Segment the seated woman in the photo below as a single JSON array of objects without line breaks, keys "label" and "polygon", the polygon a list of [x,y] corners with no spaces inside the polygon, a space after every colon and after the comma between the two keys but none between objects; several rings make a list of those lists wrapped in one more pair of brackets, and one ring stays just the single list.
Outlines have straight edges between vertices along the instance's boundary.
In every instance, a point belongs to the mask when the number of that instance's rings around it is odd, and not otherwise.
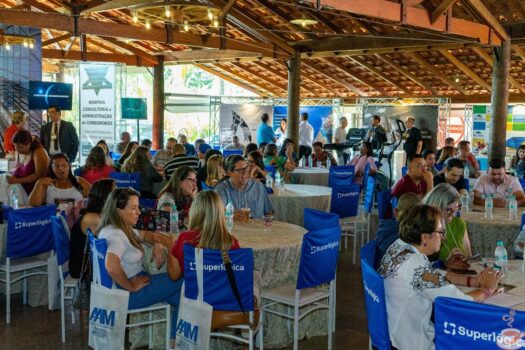
[{"label": "seated woman", "polygon": [[120,167],[124,164],[125,160],[136,150],[139,146],[138,142],[134,141],[130,141],[127,145],[124,152],[118,161],[118,162],[117,166]]},{"label": "seated woman", "polygon": [[[257,144],[253,143],[248,143],[245,148],[244,151],[244,158],[248,158],[247,157],[251,152],[255,151],[259,151]],[[260,153],[261,155],[263,154],[261,153]]]},{"label": "seated woman", "polygon": [[439,260],[445,262],[453,255],[461,255],[467,258],[472,256],[471,247],[466,224],[463,219],[455,216],[455,213],[460,209],[460,195],[454,187],[446,183],[442,183],[433,188],[424,198],[422,202],[423,203],[440,209],[445,220],[445,231],[447,239],[442,242],[439,252]]},{"label": "seated woman", "polygon": [[59,210],[66,210],[70,209],[80,200],[87,197],[91,185],[84,179],[73,175],[67,155],[60,153],[52,156],[48,167],[46,176],[38,180],[33,190],[29,196],[29,205],[34,206],[38,206],[46,204],[56,204]]},{"label": "seated woman", "polygon": [[516,155],[512,158],[510,167],[514,172],[515,176],[519,178],[520,179],[524,179],[525,177],[525,145],[520,145],[516,152]]},{"label": "seated woman", "polygon": [[248,154],[247,160],[250,166],[250,170],[251,178],[258,180],[265,183],[267,172],[265,169],[262,155],[257,151],[253,151]]},{"label": "seated woman", "polygon": [[83,168],[80,176],[91,184],[98,180],[110,177],[110,173],[115,171],[114,167],[107,165],[106,160],[106,155],[103,149],[98,146],[94,146],[90,151],[87,157],[86,162]]},{"label": "seated woman", "polygon": [[[400,238],[390,245],[381,261],[378,271],[384,280],[389,331],[392,345],[398,349],[434,349],[434,326],[431,319],[434,299],[441,296],[468,300],[483,301],[495,292],[499,281],[502,277],[500,273],[491,269],[486,269],[476,276],[461,275],[435,269],[426,256],[438,252],[445,235],[445,230],[442,223],[443,219],[441,210],[427,205],[417,205],[409,208],[401,213],[399,223]],[[462,293],[454,284],[470,286],[480,288],[466,294]]]},{"label": "seated woman", "polygon": [[[174,309],[171,315],[171,339],[175,339],[177,324],[178,310],[182,280],[174,281],[170,279],[167,273],[147,275],[144,271],[142,263],[144,252],[141,242],[146,242],[153,245],[153,256],[159,268],[165,263],[164,247],[171,248],[172,240],[170,236],[148,231],[138,231],[133,228],[136,224],[140,214],[139,203],[139,193],[129,188],[117,188],[110,194],[102,211],[102,215],[97,231],[97,238],[107,240],[106,268],[110,276],[119,288],[130,291],[128,309],[137,309],[147,307],[160,302],[168,302]],[[169,275],[173,274],[170,266],[168,266]]]},{"label": "seated woman", "polygon": [[363,181],[365,169],[367,164],[370,165],[370,174],[374,174],[378,171],[373,156],[373,150],[371,142],[366,141],[361,143],[360,154],[356,155],[348,164],[350,165],[354,165],[355,167],[354,183],[358,184],[363,185]]},{"label": "seated woman", "polygon": [[47,153],[38,140],[33,140],[29,131],[25,130],[20,130],[14,135],[12,140],[16,150],[15,157],[17,164],[15,169],[12,173],[12,176],[8,176],[7,180],[9,184],[21,184],[28,196],[31,193],[37,181],[41,178],[45,176],[49,161]]},{"label": "seated woman", "polygon": [[123,173],[140,173],[141,198],[155,199],[156,197],[153,191],[153,184],[162,181],[162,177],[156,170],[151,161],[151,155],[148,148],[145,146],[138,147],[124,163],[121,169]]},{"label": "seated woman", "polygon": [[116,188],[114,179],[102,179],[95,182],[92,186],[87,196],[87,206],[80,211],[80,216],[71,229],[69,267],[69,273],[74,278],[79,278],[80,276],[88,228],[94,232],[99,224],[103,206],[110,193]]},{"label": "seated woman", "polygon": [[440,156],[436,163],[437,164],[445,164],[446,160],[447,160],[450,158],[454,158],[455,156],[455,148],[452,146],[446,146],[442,148]]},{"label": "seated woman", "polygon": [[213,155],[208,159],[206,163],[207,171],[207,177],[205,183],[209,188],[213,188],[225,177],[225,172],[223,166],[223,157],[220,155]]},{"label": "seated woman", "polygon": [[292,172],[295,168],[295,164],[293,161],[293,152],[294,146],[292,142],[288,142],[286,147],[286,155],[283,156],[278,153],[277,145],[273,144],[267,144],[265,148],[264,157],[264,165],[272,165],[276,166],[277,170],[282,173]]},{"label": "seated woman", "polygon": [[182,166],[177,168],[164,188],[160,191],[157,203],[157,210],[171,211],[172,205],[175,204],[179,212],[179,221],[183,223],[188,216],[194,198],[197,193],[196,173],[193,169],[187,166]]},{"label": "seated woman", "polygon": [[4,130],[4,150],[6,159],[15,159],[15,149],[14,145],[12,141],[13,136],[20,130],[23,129],[26,121],[26,116],[24,112],[20,111],[15,111],[11,116],[11,124],[8,128]]},{"label": "seated woman", "polygon": [[106,156],[106,164],[110,166],[112,166],[114,165],[113,160],[109,154],[109,148],[105,140],[99,140],[96,145],[97,146],[102,148],[103,149]]}]

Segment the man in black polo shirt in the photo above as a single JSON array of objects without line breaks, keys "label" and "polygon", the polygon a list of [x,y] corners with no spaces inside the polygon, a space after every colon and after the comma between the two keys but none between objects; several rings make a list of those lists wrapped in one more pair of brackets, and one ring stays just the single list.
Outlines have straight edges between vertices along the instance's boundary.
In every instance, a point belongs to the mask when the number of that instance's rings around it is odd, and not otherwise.
[{"label": "man in black polo shirt", "polygon": [[445,166],[445,173],[438,175],[434,177],[434,185],[436,186],[441,183],[445,183],[449,184],[455,188],[460,194],[467,193],[467,189],[463,175],[464,171],[464,166],[462,161],[456,158],[451,158],[446,161]]}]

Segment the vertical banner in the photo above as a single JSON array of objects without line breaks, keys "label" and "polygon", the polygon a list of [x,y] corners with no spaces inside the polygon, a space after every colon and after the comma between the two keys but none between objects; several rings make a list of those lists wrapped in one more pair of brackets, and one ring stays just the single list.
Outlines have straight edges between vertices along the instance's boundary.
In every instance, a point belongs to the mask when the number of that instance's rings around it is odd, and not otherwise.
[{"label": "vertical banner", "polygon": [[[314,130],[314,140],[323,142],[323,144],[332,143],[333,135],[333,125],[332,114],[333,110],[332,106],[301,106],[298,118],[300,119],[300,115],[305,112],[308,113],[308,121],[312,126]],[[273,130],[277,130],[280,126],[281,119],[287,117],[287,106],[274,106]]]},{"label": "vertical banner", "polygon": [[236,104],[221,104],[220,111],[220,143],[223,148],[231,144],[233,136],[238,136],[241,143],[245,145],[249,143],[256,143],[256,137],[257,129],[261,121],[261,116],[265,113],[272,117],[272,105]]},{"label": "vertical banner", "polygon": [[490,106],[482,105],[473,105],[473,129],[472,150],[474,154],[486,154],[488,149],[488,142],[490,135],[489,129],[490,125],[490,114],[491,116]]},{"label": "vertical banner", "polygon": [[90,150],[99,140],[104,139],[111,150],[115,139],[115,65],[91,64],[80,64],[80,99],[79,103],[80,107],[80,164],[84,164],[85,160]]}]

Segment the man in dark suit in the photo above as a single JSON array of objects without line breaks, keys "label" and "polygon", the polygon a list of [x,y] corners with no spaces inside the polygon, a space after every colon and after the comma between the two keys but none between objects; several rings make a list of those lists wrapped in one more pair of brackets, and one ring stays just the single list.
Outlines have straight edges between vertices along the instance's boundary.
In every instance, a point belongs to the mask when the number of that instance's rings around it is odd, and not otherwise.
[{"label": "man in dark suit", "polygon": [[77,156],[79,145],[79,139],[74,125],[70,122],[61,120],[61,112],[59,108],[55,106],[50,106],[47,111],[48,116],[50,121],[41,127],[40,139],[49,155],[55,155],[53,154],[63,153],[67,155],[71,163],[73,163]]}]

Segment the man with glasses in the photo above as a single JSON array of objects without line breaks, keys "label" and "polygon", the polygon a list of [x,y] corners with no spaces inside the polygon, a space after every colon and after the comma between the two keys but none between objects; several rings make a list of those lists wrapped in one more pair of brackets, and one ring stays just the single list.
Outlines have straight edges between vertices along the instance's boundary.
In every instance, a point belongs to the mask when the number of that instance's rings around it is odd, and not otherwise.
[{"label": "man with glasses", "polygon": [[241,155],[234,155],[227,158],[225,162],[225,169],[229,178],[216,186],[215,190],[221,197],[225,206],[230,202],[234,207],[235,211],[249,209],[251,218],[261,219],[266,215],[271,215],[274,209],[264,186],[260,181],[251,179],[250,172],[251,169],[249,164]]},{"label": "man with glasses", "polygon": [[427,170],[427,166],[424,159],[421,155],[417,154],[409,157],[408,169],[407,174],[399,180],[397,181],[392,190],[392,196],[399,197],[406,193],[412,192],[417,194],[421,198],[427,193],[431,191],[433,187],[433,176],[431,172]]},{"label": "man with glasses", "polygon": [[169,137],[165,145],[165,149],[161,149],[157,151],[152,160],[152,163],[157,170],[158,172],[163,171],[166,164],[173,157],[173,153],[172,151],[173,147],[177,142],[177,140],[173,137]]},{"label": "man with glasses", "polygon": [[518,206],[525,206],[525,195],[522,187],[517,178],[506,174],[505,163],[502,159],[492,159],[489,163],[489,169],[487,174],[480,177],[474,188],[474,204],[479,205],[485,205],[485,199],[488,195],[492,196],[494,208],[495,207],[505,208],[509,197],[513,195],[517,201]]},{"label": "man with glasses", "polygon": [[464,166],[462,161],[455,158],[451,158],[446,161],[445,166],[445,173],[439,174],[434,177],[434,187],[442,183],[446,183],[452,186],[462,195],[468,192],[466,186],[465,180],[463,176],[464,170]]},{"label": "man with glasses", "polygon": [[70,163],[74,162],[77,156],[79,145],[79,140],[78,135],[73,123],[61,120],[61,111],[59,107],[54,106],[50,106],[47,111],[49,122],[41,127],[40,139],[49,155],[51,155],[63,153],[67,155]]}]

